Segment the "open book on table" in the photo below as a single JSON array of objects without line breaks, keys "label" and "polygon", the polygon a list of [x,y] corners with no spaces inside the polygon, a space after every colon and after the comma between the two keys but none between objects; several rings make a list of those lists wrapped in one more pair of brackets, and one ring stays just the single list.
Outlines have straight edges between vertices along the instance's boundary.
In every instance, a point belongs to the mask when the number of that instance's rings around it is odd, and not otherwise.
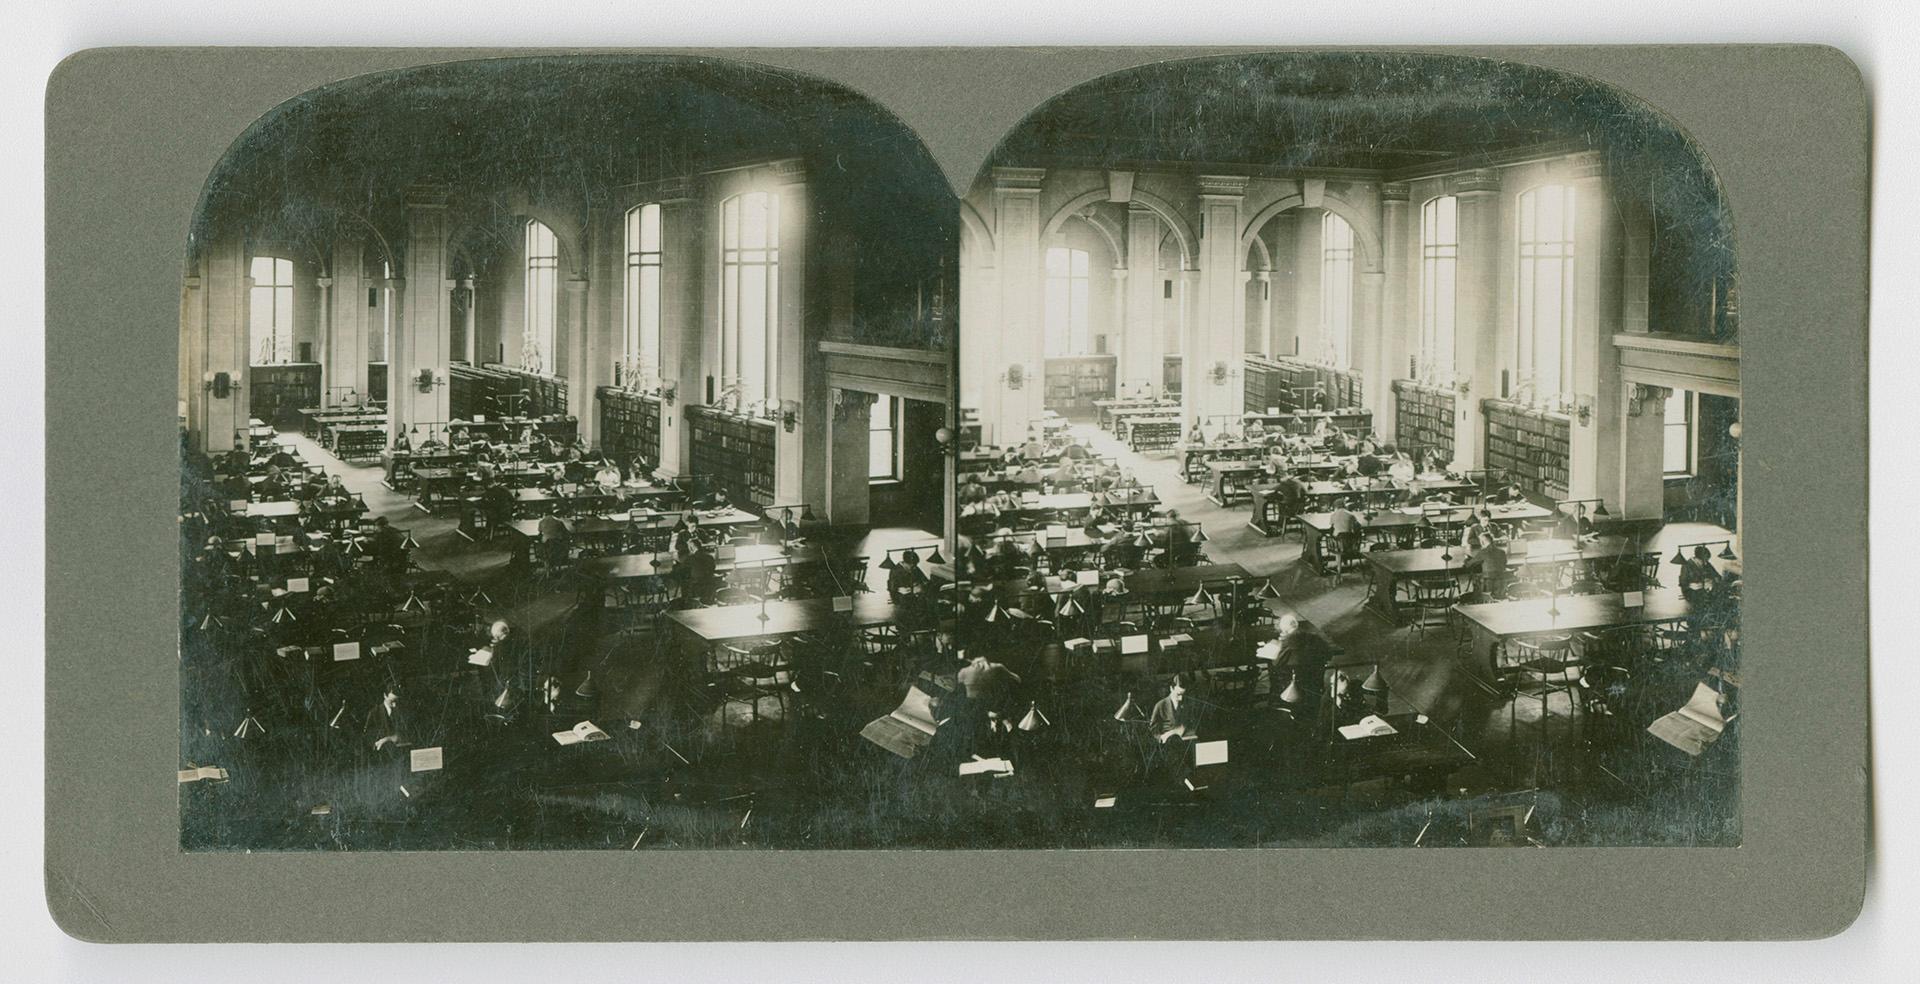
[{"label": "open book on table", "polygon": [[1369,715],[1352,725],[1343,726],[1338,729],[1343,738],[1351,739],[1392,735],[1398,732],[1394,727],[1375,715]]},{"label": "open book on table", "polygon": [[581,721],[570,729],[553,733],[552,736],[557,743],[564,746],[588,742],[609,740],[610,736],[591,721]]}]

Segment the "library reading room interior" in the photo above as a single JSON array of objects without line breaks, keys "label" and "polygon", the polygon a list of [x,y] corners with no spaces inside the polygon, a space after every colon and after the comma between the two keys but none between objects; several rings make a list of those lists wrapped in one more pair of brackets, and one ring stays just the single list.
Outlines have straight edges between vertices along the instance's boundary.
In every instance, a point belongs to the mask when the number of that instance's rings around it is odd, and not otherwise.
[{"label": "library reading room interior", "polygon": [[1013,129],[960,195],[909,129],[861,95],[817,80],[712,60],[611,57],[464,62],[339,82],[283,105],[241,136],[215,170],[188,242],[181,306],[181,833],[194,850],[766,847],[1443,846],[1739,843],[1740,378],[1731,226],[1708,164],[1669,124],[1621,93],[1543,70],[1452,56],[1311,53],[1149,65],[1067,90]]}]

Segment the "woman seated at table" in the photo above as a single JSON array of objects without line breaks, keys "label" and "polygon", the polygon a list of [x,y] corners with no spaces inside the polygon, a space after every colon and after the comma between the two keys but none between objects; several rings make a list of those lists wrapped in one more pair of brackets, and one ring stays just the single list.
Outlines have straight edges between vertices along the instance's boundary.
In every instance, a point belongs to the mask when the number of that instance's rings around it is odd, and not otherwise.
[{"label": "woman seated at table", "polygon": [[684,558],[690,554],[694,545],[702,540],[702,533],[691,512],[683,512],[673,527],[669,535],[669,548],[676,556]]},{"label": "woman seated at table", "polygon": [[618,488],[623,483],[620,471],[612,462],[603,460],[593,476],[594,483],[603,489],[610,491]]},{"label": "woman seated at table", "polygon": [[1101,541],[1100,551],[1106,565],[1111,569],[1132,570],[1139,567],[1145,553],[1138,543],[1139,535],[1137,531],[1122,528],[1117,530],[1110,536]]},{"label": "woman seated at table", "polygon": [[1260,419],[1256,418],[1248,421],[1244,432],[1245,440],[1251,443],[1263,443],[1266,435],[1263,423]]},{"label": "woman seated at table", "polygon": [[1724,575],[1713,565],[1711,552],[1706,545],[1696,545],[1691,557],[1684,560],[1678,581],[1683,596],[1691,603],[1698,604],[1714,597],[1724,585]]}]

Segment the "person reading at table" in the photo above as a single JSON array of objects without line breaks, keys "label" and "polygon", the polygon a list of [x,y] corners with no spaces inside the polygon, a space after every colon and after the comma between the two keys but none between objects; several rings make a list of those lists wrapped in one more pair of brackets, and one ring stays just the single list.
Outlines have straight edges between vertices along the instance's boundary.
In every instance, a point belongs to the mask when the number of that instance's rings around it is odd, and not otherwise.
[{"label": "person reading at table", "polygon": [[1476,510],[1471,521],[1463,527],[1458,544],[1472,553],[1476,553],[1487,545],[1500,539],[1500,531],[1492,522],[1490,514],[1484,509]]},{"label": "person reading at table", "polygon": [[795,519],[791,508],[783,508],[776,520],[774,529],[782,544],[791,544],[802,538],[802,532],[800,526]]},{"label": "person reading at table", "polygon": [[1046,448],[1037,437],[1030,436],[1021,449],[1022,457],[1028,461],[1038,461],[1046,458]]},{"label": "person reading at table", "polygon": [[1202,722],[1199,703],[1188,698],[1184,679],[1177,674],[1170,682],[1167,695],[1155,703],[1149,718],[1149,730],[1159,742],[1165,743],[1175,738],[1198,740]]},{"label": "person reading at table", "polygon": [[1208,440],[1202,428],[1200,421],[1196,418],[1193,423],[1186,440],[1187,445],[1194,447],[1201,447],[1207,444]]},{"label": "person reading at table", "polygon": [[1248,421],[1244,433],[1246,441],[1257,444],[1265,441],[1265,430],[1262,422],[1258,417]]},{"label": "person reading at table", "polygon": [[889,573],[887,586],[890,597],[897,602],[907,597],[920,594],[928,582],[927,574],[920,568],[920,559],[917,551],[908,548],[901,556]]},{"label": "person reading at table", "polygon": [[1078,441],[1068,443],[1062,451],[1062,455],[1065,460],[1080,461],[1091,457],[1089,450]]},{"label": "person reading at table", "polygon": [[1282,694],[1287,686],[1280,682],[1283,670],[1300,698],[1295,706],[1299,721],[1312,722],[1317,720],[1324,694],[1324,674],[1335,650],[1334,644],[1315,624],[1289,611],[1277,622],[1278,636],[1270,683],[1273,693]]},{"label": "person reading at table", "polygon": [[1570,510],[1561,511],[1557,524],[1556,535],[1564,539],[1575,539],[1590,536],[1593,532],[1593,523],[1586,513],[1586,505],[1582,503],[1575,503]]},{"label": "person reading at table", "polygon": [[373,751],[396,751],[413,745],[414,725],[410,704],[402,700],[401,687],[397,682],[390,682],[383,690],[382,700],[369,710],[363,722],[363,732]]},{"label": "person reading at table", "polygon": [[1022,679],[1002,663],[993,661],[983,654],[975,654],[966,666],[962,667],[957,675],[957,681],[965,690],[967,698],[985,711],[1005,712],[1014,693],[1014,689]]},{"label": "person reading at table", "polygon": [[1167,546],[1171,562],[1177,566],[1189,565],[1197,561],[1200,552],[1199,543],[1194,539],[1192,526],[1182,520],[1177,509],[1169,509],[1166,514]]},{"label": "person reading at table", "polygon": [[605,490],[610,491],[618,488],[623,482],[620,471],[610,460],[603,460],[595,471],[593,477],[594,484]]},{"label": "person reading at table", "polygon": [[701,539],[701,532],[692,512],[682,512],[669,534],[669,549],[677,557],[684,559],[691,554],[693,548]]},{"label": "person reading at table", "polygon": [[1358,558],[1365,525],[1356,512],[1362,508],[1358,499],[1348,499],[1335,506],[1329,518],[1329,531],[1338,547],[1339,559],[1344,560]]},{"label": "person reading at table", "polygon": [[1697,604],[1712,599],[1723,586],[1725,576],[1713,565],[1711,552],[1706,545],[1696,545],[1691,557],[1685,558],[1678,581],[1682,594],[1690,603]]},{"label": "person reading at table", "polygon": [[684,578],[683,589],[684,596],[704,603],[710,602],[719,584],[717,569],[717,559],[714,552],[701,538],[690,538],[687,552],[675,570]]}]

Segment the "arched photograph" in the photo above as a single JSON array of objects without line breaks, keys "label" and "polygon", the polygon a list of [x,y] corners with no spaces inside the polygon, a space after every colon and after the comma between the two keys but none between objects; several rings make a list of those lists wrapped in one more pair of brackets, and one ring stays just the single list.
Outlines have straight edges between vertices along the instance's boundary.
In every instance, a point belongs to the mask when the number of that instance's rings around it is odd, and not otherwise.
[{"label": "arched photograph", "polygon": [[284,104],[240,135],[211,177],[185,245],[181,301],[181,843],[190,850],[346,850],[786,845],[833,839],[828,824],[870,702],[898,703],[895,658],[911,626],[883,590],[896,559],[941,559],[949,481],[935,433],[949,433],[957,272],[955,199],[916,136],[862,95],[789,72],[708,58],[605,55],[463,61],[346,79]]},{"label": "arched photograph", "polygon": [[1013,842],[1113,846],[1738,845],[1739,839],[1740,388],[1734,227],[1709,162],[1661,115],[1623,91],[1560,72],[1455,55],[1320,52],[1199,58],[1137,68],[1081,85],[1037,108],[999,147],[962,202],[957,557],[965,593],[957,636],[991,686],[970,727],[1017,719],[1010,775],[995,792],[1029,811]]}]

